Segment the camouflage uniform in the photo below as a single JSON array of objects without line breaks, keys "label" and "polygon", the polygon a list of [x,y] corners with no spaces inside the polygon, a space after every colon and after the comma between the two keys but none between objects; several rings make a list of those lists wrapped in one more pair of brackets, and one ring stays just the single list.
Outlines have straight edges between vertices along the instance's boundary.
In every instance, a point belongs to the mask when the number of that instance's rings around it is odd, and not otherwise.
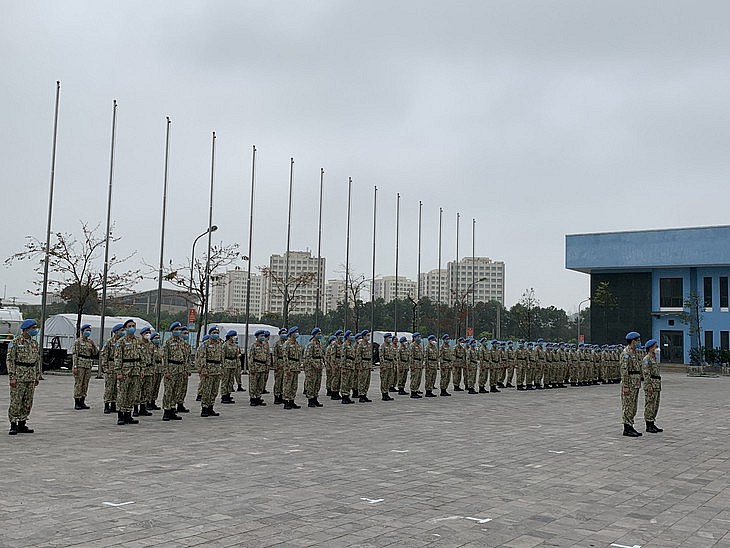
[{"label": "camouflage uniform", "polygon": [[516,378],[516,385],[518,390],[524,389],[526,372],[528,356],[527,351],[521,344],[514,352],[514,357],[516,364],[515,370]]},{"label": "camouflage uniform", "polygon": [[148,392],[146,400],[148,404],[148,409],[153,408],[158,409],[155,405],[155,401],[157,400],[162,380],[162,347],[156,344],[153,347],[153,356],[151,369],[153,377],[152,381],[150,384],[150,391]]},{"label": "camouflage uniform", "polygon": [[391,342],[384,342],[380,347],[380,390],[382,394],[387,394],[391,385],[389,381],[392,377],[392,371],[396,366],[397,350]]},{"label": "camouflage uniform", "polygon": [[537,388],[539,388],[548,383],[550,376],[549,369],[547,366],[547,360],[548,358],[546,350],[543,345],[538,343],[537,347],[535,349],[536,364],[533,373],[533,380]]},{"label": "camouflage uniform", "polygon": [[145,351],[139,338],[133,335],[125,335],[116,343],[115,360],[115,371],[118,381],[117,397],[118,411],[125,413],[131,413],[133,407],[137,402],[139,395],[140,378],[143,355]]},{"label": "camouflage uniform", "polygon": [[226,397],[227,400],[231,401],[231,394],[234,390],[234,382],[236,369],[240,370],[241,363],[240,359],[241,353],[237,344],[232,337],[225,341],[223,350],[224,350],[220,389],[222,397]]},{"label": "camouflage uniform", "polygon": [[265,340],[260,342],[256,341],[250,347],[248,356],[249,374],[249,392],[251,400],[260,400],[265,386],[265,381],[266,371],[268,371],[271,358],[271,352],[268,344]]},{"label": "camouflage uniform", "polygon": [[486,384],[489,380],[489,373],[492,367],[491,360],[491,352],[486,342],[479,346],[479,356],[480,364],[478,376],[478,381],[479,391],[484,393]]},{"label": "camouflage uniform", "polygon": [[490,376],[489,380],[490,388],[490,392],[498,392],[497,385],[504,379],[504,371],[501,365],[502,361],[503,353],[496,343],[493,343],[489,352],[490,356]]},{"label": "camouflage uniform", "polygon": [[154,372],[153,368],[154,356],[154,345],[148,340],[141,338],[140,343],[142,349],[141,356],[140,376],[136,394],[134,401],[134,406],[146,406],[147,401],[146,397],[151,393],[154,380]]},{"label": "camouflage uniform", "polygon": [[335,346],[337,342],[336,338],[327,344],[324,352],[325,370],[325,387],[328,395],[331,395],[332,391],[332,383],[334,376],[333,368],[335,352],[336,352]]},{"label": "camouflage uniform", "polygon": [[439,369],[439,350],[434,341],[430,340],[425,349],[425,392],[428,394],[434,390],[436,381],[437,373]]},{"label": "camouflage uniform", "polygon": [[454,361],[452,367],[452,379],[455,392],[456,391],[461,391],[461,385],[462,377],[466,364],[466,349],[463,343],[457,343],[454,349]]},{"label": "camouflage uniform", "polygon": [[328,346],[328,350],[332,347],[331,356],[332,365],[331,366],[332,378],[330,387],[332,394],[336,399],[339,394],[341,387],[341,365],[342,361],[343,341],[336,339]]},{"label": "camouflage uniform", "polygon": [[175,398],[178,410],[184,407],[184,402],[187,392],[189,379],[192,371],[192,351],[190,345],[184,340],[185,343],[183,347],[184,357],[184,364],[178,374],[180,378],[180,381],[177,386],[179,388]]},{"label": "camouflage uniform", "polygon": [[283,385],[285,356],[283,350],[284,345],[287,341],[280,338],[275,344],[273,350],[274,385],[273,390],[274,397],[283,398]]},{"label": "camouflage uniform", "polygon": [[[642,380],[641,375],[641,367],[639,359],[631,345],[627,345],[622,352],[620,364],[621,371],[622,403],[622,414],[623,424],[633,426],[635,414],[637,409],[638,395]],[[627,387],[629,391],[628,395],[623,393],[623,389]]]},{"label": "camouflage uniform", "polygon": [[528,348],[527,353],[526,381],[526,387],[533,388],[536,375],[537,365],[538,360],[537,351],[534,346]]},{"label": "camouflage uniform", "polygon": [[467,363],[466,368],[465,381],[465,385],[469,392],[473,393],[476,382],[476,378],[479,365],[479,350],[470,345],[466,350],[466,354],[465,358]]},{"label": "camouflage uniform", "polygon": [[[515,374],[515,364],[516,366],[515,357],[516,359],[515,351],[511,343],[507,348],[505,352],[505,359],[504,359],[506,375],[504,381],[504,385],[511,387],[513,378]],[[519,384],[519,381],[516,382]]]},{"label": "camouflage uniform", "polygon": [[33,339],[20,334],[9,344],[6,359],[6,365],[10,381],[14,381],[16,386],[10,386],[10,398],[8,416],[11,423],[25,422],[28,418],[33,404],[34,392],[40,377],[40,363],[39,344]]},{"label": "camouflage uniform", "polygon": [[642,373],[644,381],[645,401],[644,418],[647,423],[654,423],[660,403],[661,385],[660,367],[654,352],[648,352],[642,362]]},{"label": "camouflage uniform", "polygon": [[168,412],[175,409],[181,389],[181,385],[183,381],[183,376],[187,379],[188,363],[187,361],[188,357],[189,347],[188,343],[179,337],[170,337],[161,350],[162,364],[162,372],[164,380],[163,405],[163,409]]},{"label": "camouflage uniform", "polygon": [[448,342],[445,339],[440,346],[440,380],[439,385],[442,392],[448,388],[451,381],[452,368],[454,365],[454,350]]},{"label": "camouflage uniform", "polygon": [[320,341],[314,336],[309,342],[305,348],[304,355],[304,371],[305,375],[304,386],[304,393],[307,398],[312,399],[317,399],[321,387],[322,375],[322,371],[325,364],[325,351]]},{"label": "camouflage uniform", "polygon": [[115,333],[105,343],[100,353],[99,364],[105,378],[103,399],[105,404],[116,404],[117,394],[117,381],[114,362],[114,356],[116,349],[116,345],[119,339],[118,335]]},{"label": "camouflage uniform", "polygon": [[355,361],[357,358],[358,353],[351,340],[346,340],[342,346],[342,356],[340,368],[341,375],[340,388],[341,393],[348,396],[353,387],[355,367]]},{"label": "camouflage uniform", "polygon": [[360,359],[356,362],[358,395],[362,398],[366,398],[371,383],[372,363],[372,348],[371,343],[363,338],[357,346],[359,351]]},{"label": "camouflage uniform", "polygon": [[395,367],[396,383],[399,393],[404,393],[408,384],[408,378],[410,365],[410,361],[403,361],[402,358],[401,350],[394,336],[393,345],[395,352]]},{"label": "camouflage uniform", "polygon": [[219,391],[222,367],[224,356],[224,345],[220,339],[216,339],[210,338],[201,345],[196,352],[195,361],[200,377],[200,386],[201,406],[204,410],[214,407],[215,401]]},{"label": "camouflage uniform", "polygon": [[91,375],[91,368],[93,363],[93,359],[98,352],[95,344],[91,339],[82,336],[76,339],[72,347],[72,369],[74,377],[74,398],[86,398],[88,391],[88,387]]},{"label": "camouflage uniform", "polygon": [[[418,392],[420,387],[423,374],[424,360],[424,351],[420,341],[412,341],[409,348],[410,360],[411,392],[412,394]],[[401,353],[401,360],[403,359],[403,355]]]},{"label": "camouflage uniform", "polygon": [[282,347],[283,363],[283,378],[282,383],[283,397],[284,401],[294,402],[298,386],[298,378],[301,371],[302,348],[297,341],[296,338],[290,337]]},{"label": "camouflage uniform", "polygon": [[[412,355],[408,346],[405,342],[400,344],[397,350],[398,368],[406,368],[406,370],[410,370],[412,359]],[[411,379],[410,390],[414,392],[418,390],[420,386],[420,376],[417,381],[418,383],[414,390],[413,385],[413,380],[414,378],[412,374]],[[404,380],[404,389],[405,391],[405,377]],[[400,380],[400,373],[399,378]]]}]

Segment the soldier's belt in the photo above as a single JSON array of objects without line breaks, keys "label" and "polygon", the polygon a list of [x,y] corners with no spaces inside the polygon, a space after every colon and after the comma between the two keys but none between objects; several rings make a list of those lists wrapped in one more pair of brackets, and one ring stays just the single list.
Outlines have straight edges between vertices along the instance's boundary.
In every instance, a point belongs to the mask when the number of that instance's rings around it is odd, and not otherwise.
[{"label": "soldier's belt", "polygon": [[220,361],[206,360],[206,363],[215,364],[221,364],[222,362]]},{"label": "soldier's belt", "polygon": [[137,358],[130,358],[128,359],[121,359],[122,363],[136,363],[141,361],[141,359]]},{"label": "soldier's belt", "polygon": [[176,365],[182,365],[186,362],[180,361],[168,360],[168,363]]},{"label": "soldier's belt", "polygon": [[661,380],[661,376],[657,375],[650,375],[651,380],[652,379]]},{"label": "soldier's belt", "polygon": [[454,361],[450,359],[445,359],[444,357],[443,361],[448,362]]},{"label": "soldier's belt", "polygon": [[15,365],[19,366],[28,367],[32,367],[36,366],[36,362],[24,362],[14,361]]},{"label": "soldier's belt", "polygon": [[427,361],[432,362],[438,362],[438,359],[428,358]]},{"label": "soldier's belt", "polygon": [[355,360],[355,358],[345,358],[345,361],[350,361],[354,362]]},{"label": "soldier's belt", "polygon": [[298,358],[288,358],[289,361],[295,361],[297,362],[301,360]]},{"label": "soldier's belt", "polygon": [[89,354],[88,355],[82,354],[78,354],[78,357],[89,359],[93,358],[93,355]]},{"label": "soldier's belt", "polygon": [[629,375],[640,375],[642,371],[630,370],[628,372]]},{"label": "soldier's belt", "polygon": [[258,360],[254,359],[253,362],[255,363],[266,364],[269,362],[266,360]]}]

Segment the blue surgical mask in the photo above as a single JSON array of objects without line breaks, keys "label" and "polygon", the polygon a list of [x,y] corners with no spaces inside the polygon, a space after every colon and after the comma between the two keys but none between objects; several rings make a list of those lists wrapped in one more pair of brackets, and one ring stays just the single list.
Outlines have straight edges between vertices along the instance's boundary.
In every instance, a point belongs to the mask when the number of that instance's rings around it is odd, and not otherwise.
[{"label": "blue surgical mask", "polygon": [[32,337],[34,337],[38,335],[39,331],[39,329],[35,328],[30,330],[29,329],[28,334]]},{"label": "blue surgical mask", "polygon": [[91,335],[91,331],[87,330],[88,331],[84,331],[83,334],[84,337],[89,338]]},{"label": "blue surgical mask", "polygon": [[281,334],[279,335],[281,340],[286,340],[287,338],[287,334]]},{"label": "blue surgical mask", "polygon": [[344,336],[339,336],[338,339],[341,342],[345,341],[344,340]]},{"label": "blue surgical mask", "polygon": [[261,336],[257,338],[258,343],[259,342],[263,342],[265,339],[265,337]]},{"label": "blue surgical mask", "polygon": [[318,341],[322,341],[323,338],[322,335],[317,335],[316,338]]},{"label": "blue surgical mask", "polygon": [[181,335],[181,331],[179,330],[173,330],[172,333],[173,336],[176,337],[180,337]]},{"label": "blue surgical mask", "polygon": [[182,339],[186,341],[189,340],[189,335],[188,333],[184,333],[183,335],[182,333]]},{"label": "blue surgical mask", "polygon": [[157,345],[160,345],[161,343],[161,342],[160,338],[154,338],[156,339],[152,339],[152,342]]},{"label": "blue surgical mask", "polygon": [[214,340],[218,340],[219,338],[219,334],[215,333],[214,333],[209,337]]},{"label": "blue surgical mask", "polygon": [[129,327],[125,329],[127,335],[134,335],[136,332],[136,327]]}]

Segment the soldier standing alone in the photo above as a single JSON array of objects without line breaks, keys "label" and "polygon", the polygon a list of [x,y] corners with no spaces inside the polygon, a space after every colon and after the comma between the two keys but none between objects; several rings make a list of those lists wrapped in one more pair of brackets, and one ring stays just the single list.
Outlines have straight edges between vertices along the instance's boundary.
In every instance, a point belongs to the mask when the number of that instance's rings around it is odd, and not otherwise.
[{"label": "soldier standing alone", "polygon": [[640,437],[642,434],[634,429],[633,425],[637,407],[638,395],[641,384],[641,364],[640,359],[637,354],[637,348],[640,344],[640,334],[637,332],[629,332],[626,336],[627,345],[622,352],[620,362],[622,395],[621,393],[622,412],[622,416],[624,428],[623,435],[631,437]]},{"label": "soldier standing alone", "polygon": [[251,346],[249,350],[248,360],[249,368],[249,384],[250,406],[265,406],[266,404],[261,397],[264,389],[265,383],[266,373],[269,369],[271,354],[264,330],[257,330],[254,335],[256,340]]},{"label": "soldier standing alone", "polygon": [[73,344],[72,353],[72,371],[74,378],[74,388],[75,410],[82,410],[91,408],[85,404],[91,372],[91,368],[93,359],[98,353],[96,346],[91,337],[91,324],[83,324],[80,329],[80,335]]},{"label": "soldier standing alone", "polygon": [[642,363],[642,372],[644,381],[645,401],[645,405],[644,416],[646,424],[646,431],[650,433],[658,433],[664,430],[655,426],[655,419],[659,407],[661,390],[661,379],[659,365],[657,357],[659,349],[658,343],[655,339],[651,339],[645,345],[646,353]]},{"label": "soldier standing alone", "polygon": [[305,374],[304,389],[304,393],[308,400],[308,407],[324,407],[318,400],[318,395],[321,388],[322,372],[324,365],[324,349],[321,342],[322,338],[321,329],[316,326],[311,333],[312,337],[305,348],[304,355],[304,370]]},{"label": "soldier standing alone", "polygon": [[288,338],[282,348],[283,358],[283,376],[282,385],[284,409],[299,409],[302,407],[295,403],[295,398],[298,385],[298,380],[301,369],[302,349],[297,340],[299,330],[297,326],[292,326],[287,333]]}]

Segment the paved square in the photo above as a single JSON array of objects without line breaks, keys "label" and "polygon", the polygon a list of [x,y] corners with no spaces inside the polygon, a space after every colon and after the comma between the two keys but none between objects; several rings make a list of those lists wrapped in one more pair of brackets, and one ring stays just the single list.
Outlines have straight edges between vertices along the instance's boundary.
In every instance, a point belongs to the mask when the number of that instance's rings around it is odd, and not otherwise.
[{"label": "paved square", "polygon": [[[656,423],[666,431],[634,439],[621,436],[618,385],[481,395],[455,393],[453,397],[417,400],[395,395],[396,401],[344,406],[323,397],[324,408],[286,411],[279,406],[249,408],[247,393],[236,393],[237,405],[216,405],[221,417],[201,419],[194,395],[198,377],[192,376],[188,406],[195,410],[177,422],[162,422],[160,410],[137,425],[116,426],[116,415],[103,415],[100,399],[104,382],[92,379],[88,411],[73,411],[72,377],[51,374],[40,384],[29,424],[37,430],[34,435],[0,436],[0,546],[339,546],[608,547],[730,546],[730,487],[728,483],[729,378],[688,378],[682,374],[664,373],[661,408]],[[3,417],[7,410],[7,377],[1,377],[4,388],[0,395]],[[636,429],[644,431],[640,410]],[[375,372],[372,387],[380,386]]]}]

